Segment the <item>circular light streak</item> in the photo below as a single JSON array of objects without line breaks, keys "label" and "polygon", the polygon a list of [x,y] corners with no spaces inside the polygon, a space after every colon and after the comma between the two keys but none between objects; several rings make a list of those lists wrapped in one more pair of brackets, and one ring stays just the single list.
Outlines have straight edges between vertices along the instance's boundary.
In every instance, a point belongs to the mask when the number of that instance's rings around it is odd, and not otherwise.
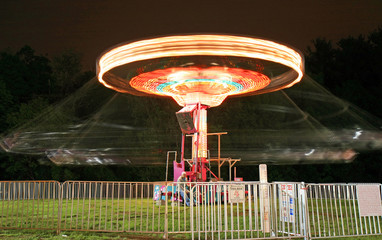
[{"label": "circular light streak", "polygon": [[130,84],[136,90],[150,94],[173,97],[179,105],[184,106],[188,104],[200,103],[212,107],[220,105],[227,96],[241,94],[258,90],[264,88],[270,83],[270,79],[266,76],[260,73],[253,71],[233,68],[215,67],[204,68],[196,67],[189,67],[185,68],[173,68],[161,69],[141,74],[131,79]]},{"label": "circular light streak", "polygon": [[[121,45],[106,52],[98,59],[97,74],[99,81],[107,87],[117,91],[139,95],[148,95],[171,96],[182,106],[191,103],[199,102],[211,106],[218,106],[229,95],[246,95],[259,94],[274,91],[291,86],[300,81],[303,75],[303,58],[297,51],[286,46],[272,41],[248,37],[224,35],[185,35],[183,36],[170,36],[138,41]],[[208,56],[218,60],[230,57],[270,62],[285,67],[287,71],[280,73],[263,73],[251,68],[242,68],[234,63],[229,66],[222,65],[213,61],[206,65],[180,62],[170,66],[165,65],[146,71],[139,72],[133,77],[123,78],[117,73],[121,68],[127,70],[145,61],[158,61],[158,59],[173,58],[199,57],[200,56]]]}]

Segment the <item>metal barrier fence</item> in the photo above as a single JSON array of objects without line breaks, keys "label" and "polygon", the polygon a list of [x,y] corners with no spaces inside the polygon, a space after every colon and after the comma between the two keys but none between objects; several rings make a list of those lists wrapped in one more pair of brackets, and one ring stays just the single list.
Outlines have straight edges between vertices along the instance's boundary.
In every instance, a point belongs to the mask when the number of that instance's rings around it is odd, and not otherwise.
[{"label": "metal barrier fence", "polygon": [[305,209],[304,185],[300,183],[276,183],[266,184],[246,182],[241,183],[235,182],[228,183],[199,183],[192,187],[191,198],[196,202],[195,207],[191,207],[193,214],[191,221],[192,238],[220,239],[273,238],[288,238],[286,239],[307,237],[307,226],[304,221],[305,217],[303,209]]},{"label": "metal barrier fence", "polygon": [[164,233],[164,228],[162,223],[165,222],[164,206],[157,206],[153,200],[154,194],[154,183],[136,182],[132,183],[124,182],[101,182],[79,181],[67,181],[62,186],[62,198],[60,230],[104,231],[111,232],[129,232],[152,233]]},{"label": "metal barrier fence", "polygon": [[[297,183],[281,184],[261,184],[257,182],[232,182],[228,183],[194,183],[189,186],[190,207],[187,206],[186,201],[182,205],[173,203],[169,206],[168,213],[168,222],[167,233],[191,233],[191,239],[233,239],[256,238],[300,238],[306,235],[306,227],[303,220],[303,211],[297,210],[304,204],[301,192],[302,185]],[[176,201],[181,195],[181,188],[177,187],[177,184],[169,184],[166,189],[166,199]],[[289,199],[285,190],[286,185],[291,187]]]},{"label": "metal barrier fence", "polygon": [[[303,225],[302,212],[297,211],[302,203],[299,192],[301,188],[300,184],[290,184],[293,202],[286,199],[282,202],[282,189],[280,184],[238,183],[202,183],[184,184],[189,191],[188,196],[191,200],[189,206],[182,197],[181,190],[178,183],[171,183],[163,186],[153,183],[94,182],[70,182],[62,184],[62,205],[60,230],[105,231],[111,232],[117,231],[147,233],[178,234],[190,234],[192,238],[221,238],[240,239],[248,237],[266,238],[283,237],[291,238],[304,236],[301,232],[305,229]],[[229,195],[233,186],[241,197],[233,202]],[[293,220],[285,217],[290,215],[290,208],[294,211]],[[286,212],[282,212],[283,203]],[[266,204],[264,199],[268,199]]]},{"label": "metal barrier fence", "polygon": [[5,229],[43,229],[56,230],[59,222],[60,216],[59,205],[60,207],[60,183],[53,181],[16,181],[10,182],[4,181],[0,181],[0,205],[1,211],[0,224],[0,228]]},{"label": "metal barrier fence", "polygon": [[[373,216],[373,211],[378,211],[378,206],[374,209],[370,209],[369,216],[362,216],[359,207],[360,196],[358,192],[360,187],[365,186],[374,186],[372,194],[378,191],[377,196],[379,199],[379,214],[382,214],[380,209],[381,195],[381,184],[374,184],[370,185],[362,184],[309,184],[307,190],[310,230],[310,234],[311,238],[329,238],[347,236],[381,235],[382,216]],[[368,196],[364,196],[362,197],[371,198]],[[366,206],[370,208],[373,206]]]},{"label": "metal barrier fence", "polygon": [[[72,181],[61,183],[53,181],[19,181],[11,182],[1,181],[0,186],[0,229],[40,229],[82,231],[127,232],[163,234],[166,239],[169,235],[180,234],[185,238],[200,239],[243,239],[248,238],[275,239],[304,238],[308,239],[349,236],[381,235],[382,216],[364,216],[365,213],[360,214],[359,204],[360,184],[318,184],[288,183],[279,182],[263,184],[256,182],[186,183],[183,187],[176,183],[120,182]],[[381,185],[377,184],[379,197],[381,200]]]}]

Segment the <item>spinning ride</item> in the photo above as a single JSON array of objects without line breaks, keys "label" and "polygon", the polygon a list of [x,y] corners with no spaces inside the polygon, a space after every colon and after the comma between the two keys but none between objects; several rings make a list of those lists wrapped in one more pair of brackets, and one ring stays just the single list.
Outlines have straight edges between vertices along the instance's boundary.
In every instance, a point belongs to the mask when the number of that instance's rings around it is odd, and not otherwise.
[{"label": "spinning ride", "polygon": [[[170,36],[138,41],[119,45],[105,52],[98,60],[97,71],[98,80],[104,85],[119,92],[142,96],[154,96],[171,97],[183,108],[176,114],[183,133],[183,144],[185,134],[193,134],[191,170],[188,174],[193,181],[206,181],[207,147],[207,108],[219,106],[228,96],[246,96],[266,93],[289,87],[299,82],[302,78],[304,69],[302,56],[295,50],[284,45],[267,40],[240,36],[218,35],[185,35],[181,36]],[[182,144],[182,162],[184,149]]]}]

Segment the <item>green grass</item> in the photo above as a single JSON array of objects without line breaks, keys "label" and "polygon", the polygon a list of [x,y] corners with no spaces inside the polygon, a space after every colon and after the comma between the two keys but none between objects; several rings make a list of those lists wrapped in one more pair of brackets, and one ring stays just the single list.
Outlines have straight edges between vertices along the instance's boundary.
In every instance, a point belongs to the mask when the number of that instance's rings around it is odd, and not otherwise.
[{"label": "green grass", "polygon": [[375,232],[380,232],[382,226],[378,226],[378,220],[382,224],[382,217],[360,217],[359,214],[358,203],[356,200],[328,199],[314,199],[308,201],[308,208],[310,219],[310,227],[312,236],[329,236],[354,235],[371,234]]},{"label": "green grass", "polygon": [[[158,205],[151,199],[140,199],[122,200],[118,199],[96,200],[81,199],[63,200],[61,211],[58,211],[59,201],[55,200],[0,201],[0,227],[7,230],[0,230],[0,238],[5,239],[162,239],[165,228],[165,211],[166,205]],[[252,201],[251,209],[252,219],[252,230],[245,233],[237,233],[237,229],[249,228],[250,222],[249,218],[250,212],[248,204],[227,204],[227,225],[223,220],[220,226],[215,222],[214,225],[211,220],[213,216],[217,218],[225,214],[225,208],[219,208],[215,205],[204,205],[198,210],[194,207],[194,227],[196,238],[200,232],[202,238],[211,237],[210,229],[228,229],[227,233],[222,232],[219,237],[224,238],[226,233],[229,239],[232,233],[234,238],[255,237],[269,237],[270,235],[258,230],[260,228],[259,203],[254,205]],[[337,227],[343,224],[335,220],[343,221],[350,210],[358,212],[358,207],[357,203],[340,200],[328,202],[323,202],[323,207],[317,214],[317,200],[308,200],[308,208],[310,215],[314,212],[315,221],[310,220],[312,235],[316,236],[321,230],[321,236],[336,236],[352,234],[356,234],[355,225],[347,220],[343,223],[344,229]],[[179,206],[172,206],[170,200],[167,204],[168,212],[168,230],[170,238],[177,239],[191,239],[191,207]],[[37,230],[12,230],[8,228],[26,228],[45,229],[45,231]],[[369,236],[367,237],[359,237],[359,239],[381,239],[382,236]],[[60,235],[55,235],[59,223],[61,227]],[[293,224],[285,222],[284,226],[293,229]],[[270,202],[271,206],[278,206],[278,201]],[[369,222],[364,220],[363,225],[370,228]],[[280,224],[278,215],[274,223]],[[58,214],[62,216],[58,223]],[[322,222],[318,224],[318,216]],[[214,237],[218,237],[218,233],[214,233]],[[247,214],[244,221],[243,213]],[[199,222],[202,228],[197,228]],[[318,205],[321,208],[321,201]],[[357,239],[353,237],[347,239]],[[257,216],[257,220],[253,219]]]},{"label": "green grass", "polygon": [[[0,230],[0,239],[13,240],[106,240],[104,239],[112,240],[123,239],[152,240],[163,240],[163,234],[147,234],[121,233],[93,232],[64,231],[58,234],[53,231],[29,230]],[[381,236],[366,236],[364,237],[359,237],[337,238],[343,240],[377,240],[381,239]],[[175,240],[183,240],[191,237],[180,234],[176,235],[170,235],[169,238]]]},{"label": "green grass", "polygon": [[[58,200],[42,200],[6,201],[0,202],[1,208],[0,228],[31,228],[56,230],[59,223],[62,231],[74,230],[87,231],[98,231],[137,232],[156,233],[161,236],[165,230],[165,211],[166,205],[157,205],[152,199],[102,200],[74,199],[72,200],[66,199],[62,201],[61,217],[61,221],[58,223],[58,208],[59,204]],[[247,203],[245,206],[246,210],[244,212],[242,204],[238,204],[228,205],[226,209],[219,208],[214,205],[204,205],[199,209],[193,207],[194,215],[194,229],[203,234],[211,235],[211,230],[220,228],[229,230],[225,233],[230,238],[232,233],[234,237],[243,237],[252,235],[248,230],[246,233],[238,233],[237,229],[243,229],[245,225],[249,230],[249,207]],[[177,233],[181,232],[184,240],[184,234],[190,238],[191,226],[191,219],[190,219],[192,208],[184,206],[172,206],[170,200],[167,204],[168,212],[168,225],[167,230],[171,236],[177,236]],[[219,227],[216,218],[224,215],[227,211],[227,225],[223,220]],[[253,236],[269,236],[269,234],[251,231]],[[258,229],[260,222],[258,220],[252,222],[252,229]],[[246,215],[246,221],[243,220],[243,211]],[[252,215],[256,212],[252,208]],[[218,232],[214,234],[218,237]],[[257,217],[259,220],[259,213]]]},{"label": "green grass", "polygon": [[[58,234],[53,231],[29,230],[2,230],[0,233],[0,239],[15,240],[69,240],[103,240],[108,239],[112,240],[123,239],[145,239],[150,240],[163,239],[163,235],[157,234],[144,234],[124,233],[90,232],[64,231]],[[171,238],[174,239],[182,239],[180,238]]]},{"label": "green grass", "polygon": [[[102,231],[138,232],[157,233],[165,231],[164,221],[165,219],[165,205],[157,206],[154,201],[150,199],[131,200],[99,200],[76,199],[72,200],[64,200],[62,204],[60,225],[62,230],[79,230]],[[3,201],[4,206],[1,213],[0,224],[0,228],[35,228],[56,230],[58,223],[58,200],[46,200],[42,201],[30,200],[22,201]],[[172,206],[170,201],[167,205],[168,209],[168,231],[173,233],[176,232],[191,232],[191,207],[181,206]],[[242,206],[234,204],[232,207],[228,204],[227,211],[228,214],[232,213],[232,218],[228,218],[227,227],[230,231],[233,223],[233,229],[243,228],[244,222],[237,219],[242,219]],[[200,209],[194,208],[194,219],[195,224],[194,229],[198,223],[197,218],[202,221],[206,218],[210,219],[211,215],[224,214],[222,209],[218,214],[219,207],[211,205],[205,205]],[[218,228],[217,224],[203,222],[200,226],[207,224],[211,229],[213,227]],[[245,223],[248,227],[249,219]],[[255,221],[253,228],[256,228]],[[226,228],[223,224],[221,228]],[[206,230],[201,228],[202,231]]]}]

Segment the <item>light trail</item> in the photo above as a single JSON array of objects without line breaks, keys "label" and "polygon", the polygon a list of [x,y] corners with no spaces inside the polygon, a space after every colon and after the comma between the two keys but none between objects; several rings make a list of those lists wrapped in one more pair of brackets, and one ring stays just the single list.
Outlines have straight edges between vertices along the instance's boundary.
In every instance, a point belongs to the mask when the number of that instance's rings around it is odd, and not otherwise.
[{"label": "light trail", "polygon": [[[182,106],[196,100],[211,107],[220,105],[227,96],[255,92],[261,89],[265,92],[274,91],[291,86],[300,81],[303,75],[303,59],[298,52],[286,46],[272,41],[255,38],[224,35],[185,35],[183,36],[175,36],[163,37],[139,41],[121,45],[106,52],[99,59],[97,69],[97,75],[100,82],[107,87],[122,92],[126,92],[126,86],[116,86],[104,78],[104,74],[118,67],[145,60],[151,60],[169,57],[204,56],[214,56],[215,58],[236,57],[268,61],[288,67],[294,74],[292,78],[287,74],[276,76],[277,82],[271,84],[271,78],[262,73],[250,69],[219,67],[211,63],[209,67],[192,66],[192,63],[180,64],[176,67],[155,69],[151,71],[141,73],[131,79],[124,79],[128,84],[136,90],[144,93],[162,96],[171,96]],[[266,89],[269,84],[273,88]],[[283,78],[288,79],[283,82]]]}]

